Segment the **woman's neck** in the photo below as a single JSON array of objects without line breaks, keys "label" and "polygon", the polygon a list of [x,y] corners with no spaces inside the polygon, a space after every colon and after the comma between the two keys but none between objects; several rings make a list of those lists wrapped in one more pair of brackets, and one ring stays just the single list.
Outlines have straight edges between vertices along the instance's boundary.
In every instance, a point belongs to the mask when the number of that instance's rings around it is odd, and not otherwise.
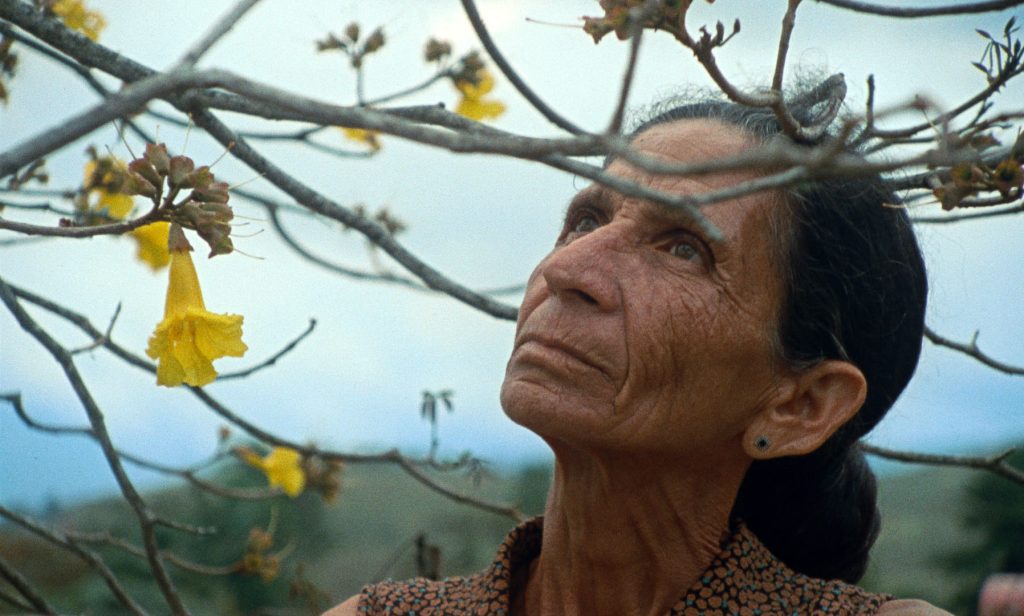
[{"label": "woman's neck", "polygon": [[728,532],[730,511],[748,462],[739,454],[735,460],[716,460],[713,464],[653,457],[658,462],[625,455],[597,455],[553,444],[556,454],[555,476],[546,505],[542,551],[530,568],[525,590],[516,597],[513,613],[518,616],[635,615],[663,616],[720,552],[721,541]]}]

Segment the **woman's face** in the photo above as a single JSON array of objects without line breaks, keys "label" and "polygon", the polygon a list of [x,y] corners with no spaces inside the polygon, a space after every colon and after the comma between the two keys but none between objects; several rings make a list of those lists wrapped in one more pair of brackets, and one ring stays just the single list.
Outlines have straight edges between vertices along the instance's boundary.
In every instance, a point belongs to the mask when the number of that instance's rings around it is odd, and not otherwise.
[{"label": "woman's face", "polygon": [[[702,212],[723,233],[725,241],[714,245],[699,229],[665,207],[622,196],[595,184],[578,193],[571,203],[557,244],[532,273],[519,315],[515,341],[501,393],[502,404],[509,417],[552,442],[608,450],[684,455],[714,451],[732,440],[738,444],[742,431],[775,390],[775,366],[772,342],[780,300],[780,284],[770,244],[769,209],[778,207],[777,197],[765,193],[708,206]],[[634,139],[634,148],[665,161],[692,162],[736,154],[752,144],[738,129],[715,121],[686,120],[651,128]],[[607,172],[673,194],[690,194],[721,188],[755,177],[749,173],[727,173],[691,178],[647,175],[617,159]]]}]

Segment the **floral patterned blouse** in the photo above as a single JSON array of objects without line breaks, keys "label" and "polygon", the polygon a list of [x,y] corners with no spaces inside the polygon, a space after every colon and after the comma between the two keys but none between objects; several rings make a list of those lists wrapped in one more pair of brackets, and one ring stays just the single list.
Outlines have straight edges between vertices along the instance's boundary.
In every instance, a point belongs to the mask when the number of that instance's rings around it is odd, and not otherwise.
[{"label": "floral patterned blouse", "polygon": [[[874,594],[839,580],[822,580],[797,573],[775,558],[749,529],[740,524],[710,565],[669,611],[669,616],[798,616],[823,614],[848,616],[873,615],[891,596]],[[367,615],[412,616],[509,616],[514,572],[523,570],[541,552],[542,518],[534,518],[515,528],[501,545],[492,564],[480,573],[434,581],[420,578],[404,581],[387,581],[363,587],[358,613]]]}]

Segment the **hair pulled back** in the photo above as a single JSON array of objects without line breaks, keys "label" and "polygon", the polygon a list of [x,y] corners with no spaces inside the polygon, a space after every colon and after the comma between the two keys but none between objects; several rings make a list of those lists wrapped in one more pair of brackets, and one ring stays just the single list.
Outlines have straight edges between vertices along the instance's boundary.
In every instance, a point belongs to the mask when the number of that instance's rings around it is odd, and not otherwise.
[{"label": "hair pulled back", "polygon": [[[733,509],[733,517],[742,519],[773,553],[794,570],[815,577],[857,582],[866,570],[869,551],[880,529],[876,480],[856,442],[880,421],[906,386],[916,367],[922,343],[927,284],[923,260],[907,214],[902,208],[885,207],[899,202],[879,176],[815,179],[787,191],[786,206],[775,219],[783,297],[778,326],[779,352],[791,367],[802,370],[826,359],[846,360],[859,368],[867,380],[867,396],[862,408],[819,449],[806,455],[753,462],[745,477]],[[656,125],[683,119],[712,119],[738,127],[759,142],[785,138],[772,111],[713,100],[673,107],[640,124],[634,135]],[[813,116],[815,102],[801,104],[799,95],[790,109],[798,120],[806,121]]]}]

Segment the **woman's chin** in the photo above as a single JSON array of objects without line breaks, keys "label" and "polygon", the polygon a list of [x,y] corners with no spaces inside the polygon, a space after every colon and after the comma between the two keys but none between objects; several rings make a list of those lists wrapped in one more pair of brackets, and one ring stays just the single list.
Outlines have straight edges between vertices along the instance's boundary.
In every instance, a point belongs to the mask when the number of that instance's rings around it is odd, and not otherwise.
[{"label": "woman's chin", "polygon": [[597,436],[609,427],[609,422],[614,416],[613,397],[597,398],[574,391],[555,390],[543,379],[507,376],[502,386],[500,400],[505,413],[514,422],[532,431],[546,440],[584,441]]}]

